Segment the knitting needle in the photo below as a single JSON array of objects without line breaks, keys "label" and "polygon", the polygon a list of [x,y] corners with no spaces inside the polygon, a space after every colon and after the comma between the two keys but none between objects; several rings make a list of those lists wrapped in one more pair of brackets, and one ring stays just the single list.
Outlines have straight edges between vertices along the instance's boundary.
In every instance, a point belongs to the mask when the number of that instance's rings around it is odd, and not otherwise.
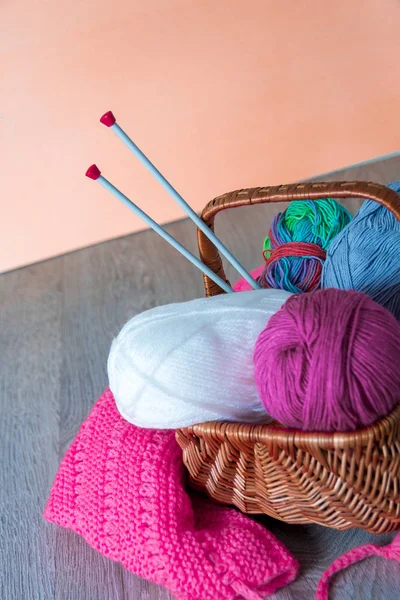
[{"label": "knitting needle", "polygon": [[157,223],[126,196],[121,192],[110,182],[102,176],[98,168],[94,163],[86,172],[86,176],[96,181],[123,203],[165,240],[177,250],[195,266],[204,273],[226,292],[231,293],[235,291],[226,282],[212,271],[209,267],[204,264],[194,255],[190,252]]},{"label": "knitting needle", "polygon": [[101,117],[100,122],[113,130],[117,135],[139,160],[151,173],[155,178],[189,216],[197,226],[201,230],[236,269],[251,286],[254,290],[261,287],[237,259],[233,255],[205,223],[167,180],[123,130],[118,124],[112,112],[109,111]]}]

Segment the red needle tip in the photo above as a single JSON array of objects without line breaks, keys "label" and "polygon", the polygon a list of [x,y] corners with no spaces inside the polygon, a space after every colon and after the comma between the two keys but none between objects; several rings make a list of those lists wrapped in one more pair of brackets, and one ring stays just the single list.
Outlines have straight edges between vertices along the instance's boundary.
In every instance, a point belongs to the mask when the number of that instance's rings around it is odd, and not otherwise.
[{"label": "red needle tip", "polygon": [[110,127],[115,124],[116,120],[112,112],[113,111],[108,111],[100,118],[100,122],[108,127]]},{"label": "red needle tip", "polygon": [[100,177],[101,173],[97,166],[94,164],[87,169],[87,170],[85,175],[90,178],[94,180],[96,180]]}]

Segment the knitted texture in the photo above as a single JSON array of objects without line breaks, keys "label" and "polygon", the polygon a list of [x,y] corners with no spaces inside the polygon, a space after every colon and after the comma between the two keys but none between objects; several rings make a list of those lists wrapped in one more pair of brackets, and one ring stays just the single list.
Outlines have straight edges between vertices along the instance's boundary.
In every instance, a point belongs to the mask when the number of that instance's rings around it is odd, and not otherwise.
[{"label": "knitted texture", "polygon": [[371,556],[377,556],[393,560],[400,562],[400,534],[397,534],[391,543],[385,546],[381,547],[371,544],[364,545],[351,550],[334,561],[330,567],[325,572],[319,582],[316,595],[316,600],[328,600],[329,591],[328,591],[329,579],[337,572],[364,559]]},{"label": "knitted texture", "polygon": [[44,513],[47,520],[78,533],[95,549],[112,560],[118,561],[135,574],[166,587],[180,600],[258,600],[296,579],[298,568],[297,562],[278,540],[262,526],[233,509],[213,504],[202,497],[189,498],[184,487],[185,476],[181,453],[172,431],[151,430],[138,428],[124,420],[117,411],[112,394],[108,389],[95,405],[63,460],[52,488]]}]

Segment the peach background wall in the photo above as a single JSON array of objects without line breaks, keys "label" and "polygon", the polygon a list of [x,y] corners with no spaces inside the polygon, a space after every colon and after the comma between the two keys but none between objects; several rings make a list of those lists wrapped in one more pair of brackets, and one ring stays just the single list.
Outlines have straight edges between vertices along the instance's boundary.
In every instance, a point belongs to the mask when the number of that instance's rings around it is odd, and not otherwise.
[{"label": "peach background wall", "polygon": [[400,7],[398,0],[307,0],[299,1],[253,0],[59,0],[3,0],[0,5],[0,83],[1,197],[0,270],[5,270],[108,238],[143,228],[141,223],[103,189],[83,176],[87,166],[96,161],[108,178],[163,223],[183,215],[115,136],[97,122],[101,114],[111,108],[127,131],[197,210],[216,195],[233,188],[287,182],[398,150],[400,123]]}]

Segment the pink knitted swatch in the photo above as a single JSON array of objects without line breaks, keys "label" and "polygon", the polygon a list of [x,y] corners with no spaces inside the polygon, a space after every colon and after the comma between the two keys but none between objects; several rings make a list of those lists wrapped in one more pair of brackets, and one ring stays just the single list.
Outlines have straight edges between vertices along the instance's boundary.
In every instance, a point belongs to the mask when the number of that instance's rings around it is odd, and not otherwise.
[{"label": "pink knitted swatch", "polygon": [[[242,277],[233,285],[233,289],[237,292],[246,291],[253,289],[247,281]],[[257,279],[262,273],[265,267],[265,263],[254,270],[250,273],[254,279]]]},{"label": "pink knitted swatch", "polygon": [[325,571],[319,582],[316,595],[316,600],[328,600],[328,587],[331,576],[337,572],[370,556],[377,556],[394,560],[400,563],[400,533],[395,537],[390,544],[380,547],[373,544],[367,544],[353,549],[343,555],[334,561],[330,567]]},{"label": "pink knitted swatch", "polygon": [[139,576],[166,587],[180,600],[231,600],[235,599],[258,600],[296,579],[298,563],[278,540],[260,525],[233,509],[217,505],[201,497],[189,498],[184,487],[184,472],[181,451],[176,442],[174,432],[140,429],[125,421],[118,413],[112,393],[108,389],[95,405],[63,460],[55,480],[44,513],[47,520],[74,531],[82,536],[89,545],[109,558],[122,563],[126,568]]}]

